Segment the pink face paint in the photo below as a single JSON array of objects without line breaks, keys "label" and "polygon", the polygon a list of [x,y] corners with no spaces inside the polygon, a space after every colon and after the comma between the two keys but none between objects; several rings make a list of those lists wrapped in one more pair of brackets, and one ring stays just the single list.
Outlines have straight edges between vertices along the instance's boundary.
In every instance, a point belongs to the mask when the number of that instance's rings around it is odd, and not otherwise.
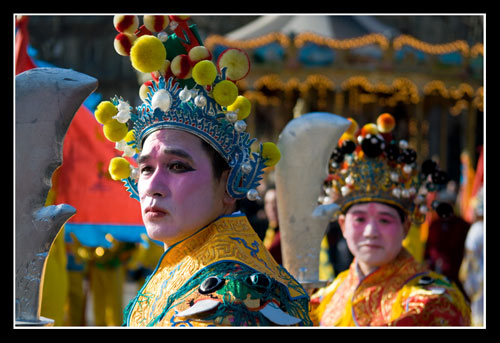
[{"label": "pink face paint", "polygon": [[170,129],[153,132],[145,141],[139,162],[140,175],[138,185],[143,220],[149,236],[153,239],[161,241],[168,245],[172,244],[187,237],[208,224],[223,213],[222,199],[225,191],[225,183],[214,179],[211,159],[202,146],[199,138],[187,132]]},{"label": "pink face paint", "polygon": [[345,223],[344,234],[349,248],[354,256],[356,256],[358,263],[363,272],[368,272],[384,264],[388,263],[395,258],[401,249],[401,244],[404,237],[404,230],[398,212],[393,208],[387,205],[373,202],[354,205],[349,209],[345,217]]}]

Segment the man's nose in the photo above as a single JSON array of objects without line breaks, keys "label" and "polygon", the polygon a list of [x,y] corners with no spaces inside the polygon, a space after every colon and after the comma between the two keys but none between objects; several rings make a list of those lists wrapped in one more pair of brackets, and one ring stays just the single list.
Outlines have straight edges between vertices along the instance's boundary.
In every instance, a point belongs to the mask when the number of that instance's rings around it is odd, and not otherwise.
[{"label": "man's nose", "polygon": [[143,180],[144,184],[144,189],[145,195],[152,197],[166,197],[169,192],[167,184],[167,176],[162,173],[161,169],[157,168],[154,172],[149,178]]},{"label": "man's nose", "polygon": [[378,230],[375,220],[371,219],[372,220],[369,220],[364,228],[364,229],[363,233],[365,237],[377,237],[379,233]]}]

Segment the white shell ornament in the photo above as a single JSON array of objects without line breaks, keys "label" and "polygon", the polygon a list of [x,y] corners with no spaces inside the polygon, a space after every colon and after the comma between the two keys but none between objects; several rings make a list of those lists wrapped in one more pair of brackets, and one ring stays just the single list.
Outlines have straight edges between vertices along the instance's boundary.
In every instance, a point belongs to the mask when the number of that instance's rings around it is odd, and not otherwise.
[{"label": "white shell ornament", "polygon": [[153,96],[151,101],[151,105],[153,109],[160,108],[163,112],[167,112],[170,108],[172,101],[170,93],[167,90],[163,89],[159,89]]}]

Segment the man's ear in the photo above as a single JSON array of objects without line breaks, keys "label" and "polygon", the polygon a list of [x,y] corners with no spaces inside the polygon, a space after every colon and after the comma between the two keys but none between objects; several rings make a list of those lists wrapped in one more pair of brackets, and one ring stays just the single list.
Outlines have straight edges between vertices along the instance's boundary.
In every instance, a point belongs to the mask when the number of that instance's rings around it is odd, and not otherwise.
[{"label": "man's ear", "polygon": [[340,214],[338,217],[338,222],[343,235],[345,238],[344,234],[345,226],[345,216],[344,214]]},{"label": "man's ear", "polygon": [[[234,209],[236,203],[236,199],[234,198],[228,193],[227,188],[227,182],[230,171],[231,170],[225,170],[221,175],[220,181],[224,186],[224,190],[223,203],[225,208],[229,208]],[[233,211],[229,212],[232,213]]]},{"label": "man's ear", "polygon": [[406,237],[410,229],[411,225],[411,219],[410,221],[409,216],[406,216],[405,222],[403,223],[403,227],[404,237]]}]

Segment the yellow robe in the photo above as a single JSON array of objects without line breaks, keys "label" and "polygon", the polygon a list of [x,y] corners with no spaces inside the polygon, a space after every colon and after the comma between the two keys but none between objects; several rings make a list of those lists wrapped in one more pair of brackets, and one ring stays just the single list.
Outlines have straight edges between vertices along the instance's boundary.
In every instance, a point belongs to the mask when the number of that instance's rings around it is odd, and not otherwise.
[{"label": "yellow robe", "polygon": [[262,243],[244,215],[234,214],[220,218],[186,239],[170,247],[166,250],[153,273],[125,311],[125,325],[132,326],[208,326],[231,325],[239,326],[250,325],[311,325],[308,313],[309,296],[296,280],[282,267],[277,264]]},{"label": "yellow robe", "polygon": [[343,272],[328,286],[320,290],[311,297],[311,318],[315,325],[327,326],[470,326],[470,309],[463,296],[456,286],[448,282],[442,275],[427,270],[412,257],[406,250],[402,249],[401,253],[391,262],[379,268],[365,277],[360,279],[355,259],[348,270]]}]

